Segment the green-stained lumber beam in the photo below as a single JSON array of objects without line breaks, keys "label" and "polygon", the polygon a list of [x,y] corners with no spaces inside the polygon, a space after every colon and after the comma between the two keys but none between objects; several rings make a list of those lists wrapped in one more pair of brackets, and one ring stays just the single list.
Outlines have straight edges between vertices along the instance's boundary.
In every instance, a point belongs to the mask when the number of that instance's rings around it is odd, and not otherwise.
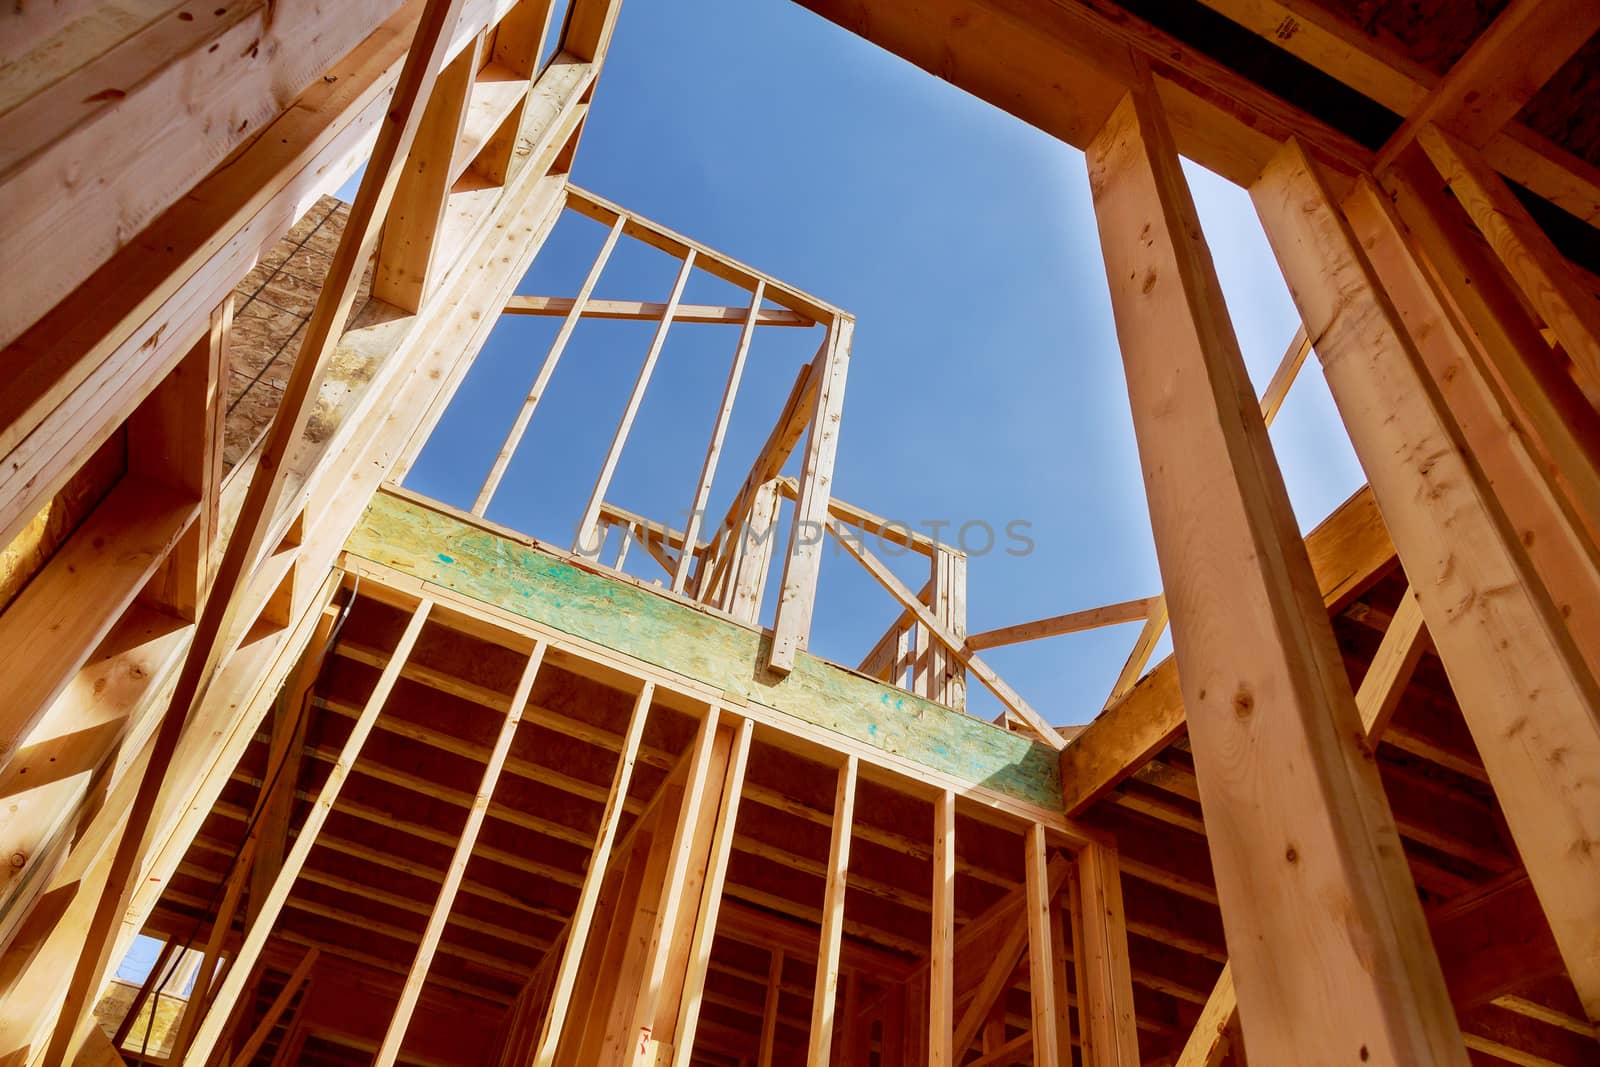
[{"label": "green-stained lumber beam", "polygon": [[1057,753],[1051,748],[802,652],[787,677],[766,670],[768,635],[628,582],[583,568],[516,538],[477,526],[401,490],[378,492],[346,545],[347,552],[672,672],[966,782],[1049,811],[1061,811],[1062,795]]}]

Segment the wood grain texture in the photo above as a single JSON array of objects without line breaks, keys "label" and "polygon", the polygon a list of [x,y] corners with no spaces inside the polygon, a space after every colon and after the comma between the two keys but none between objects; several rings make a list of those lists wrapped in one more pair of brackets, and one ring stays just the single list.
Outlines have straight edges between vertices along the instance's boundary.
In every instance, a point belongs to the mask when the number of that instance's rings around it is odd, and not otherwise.
[{"label": "wood grain texture", "polygon": [[767,639],[757,632],[663,596],[574,565],[526,544],[470,525],[407,497],[379,492],[347,544],[349,552],[581,638],[592,641],[878,748],[1038,806],[1060,810],[1059,768],[1052,748],[939,706],[801,652],[787,678],[764,671]]},{"label": "wood grain texture", "polygon": [[1426,622],[1573,979],[1591,1017],[1600,1016],[1600,957],[1593,932],[1600,927],[1600,897],[1588,890],[1600,882],[1600,792],[1600,687],[1586,669],[1572,635],[1533,571],[1523,546],[1511,535],[1493,491],[1462,454],[1458,430],[1423,377],[1422,360],[1316,167],[1293,141],[1264,172],[1252,195],[1323,365],[1325,378],[1372,484]]},{"label": "wood grain texture", "polygon": [[[1127,696],[1104,711],[1061,752],[1063,797],[1068,815],[1079,814],[1177,738],[1185,727],[1185,712],[1178,684],[1176,662],[1169,657],[1135,685]],[[1337,613],[1394,568],[1397,558],[1369,488],[1362,488],[1308,535],[1304,544],[1328,612]]]},{"label": "wood grain texture", "polygon": [[[1460,1037],[1371,754],[1361,737],[1355,704],[1318,584],[1299,534],[1167,122],[1152,87],[1131,92],[1086,154],[1174,642],[1217,888],[1252,1052],[1270,1061],[1292,1062],[1309,1041],[1330,1058],[1391,1064],[1465,1064]],[[1317,322],[1305,319],[1314,346],[1321,343]]]}]

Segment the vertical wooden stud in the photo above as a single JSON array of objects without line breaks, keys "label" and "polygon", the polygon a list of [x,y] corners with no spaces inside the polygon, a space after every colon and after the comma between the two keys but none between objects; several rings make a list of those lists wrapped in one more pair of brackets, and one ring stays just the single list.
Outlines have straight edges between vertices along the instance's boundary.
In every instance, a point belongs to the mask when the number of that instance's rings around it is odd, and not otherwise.
[{"label": "vertical wooden stud", "polygon": [[484,516],[497,490],[574,331],[584,312],[593,290],[621,235],[628,217],[620,214],[614,222],[560,327],[504,441],[474,501],[471,511],[474,515]]},{"label": "vertical wooden stud", "polygon": [[[1265,1059],[1291,1061],[1309,1041],[1332,1057],[1392,1064],[1464,1063],[1464,1049],[1392,818],[1359,728],[1354,700],[1245,367],[1164,113],[1148,79],[1119,105],[1086,154],[1178,663],[1216,880],[1250,1041]],[[1136,1062],[1137,1052],[1095,1036],[1101,1062]],[[1083,878],[1085,891],[1120,904],[1114,878]],[[1085,907],[1085,924],[1092,931],[1117,918]],[[1374,935],[1359,947],[1347,936],[1353,922]],[[1122,1015],[1090,1012],[1090,1025],[1120,1022]],[[1108,978],[1091,969],[1086,999]],[[1319,325],[1305,316],[1308,334],[1321,345]]]},{"label": "vertical wooden stud", "polygon": [[857,756],[848,755],[838,775],[826,884],[807,1058],[807,1067],[825,1067],[830,1061],[847,885],[847,878],[858,767]]},{"label": "vertical wooden stud", "polygon": [[545,654],[546,644],[541,640],[535,646],[526,664],[482,774],[481,779],[409,971],[403,984],[401,994],[374,1061],[375,1067],[392,1067],[396,1060],[469,861]]},{"label": "vertical wooden stud", "polygon": [[[1314,162],[1293,140],[1266,165],[1251,194],[1311,336],[1328,383],[1443,662],[1572,979],[1590,1015],[1600,1019],[1600,955],[1593,951],[1594,930],[1600,929],[1600,896],[1588,890],[1600,882],[1600,852],[1586,844],[1600,839],[1600,810],[1590,786],[1600,775],[1600,688],[1506,522],[1493,491],[1464,457],[1455,424],[1424,376],[1420,357]],[[1257,1051],[1253,977],[1236,957],[1233,971],[1248,1043]],[[1415,947],[1413,957],[1431,956],[1431,942]],[[1450,1008],[1445,1002],[1425,1018]]]},{"label": "vertical wooden stud", "polygon": [[664,344],[695,261],[695,250],[690,248],[685,255],[675,280],[672,291],[626,405],[583,514],[578,525],[573,548],[573,552],[587,556],[598,556],[599,546],[590,544],[601,507]]},{"label": "vertical wooden stud", "polygon": [[602,819],[596,843],[569,929],[533,1061],[536,1067],[551,1067],[567,1020],[567,1015],[601,889],[606,880],[608,863],[631,780],[654,689],[653,683],[645,682],[636,701]]},{"label": "vertical wooden stud", "polygon": [[784,675],[792,670],[797,652],[804,648],[808,639],[822,553],[823,532],[828,513],[854,325],[854,319],[840,316],[830,324],[828,341],[813,374],[819,376],[787,555],[784,566],[769,662],[769,668]]},{"label": "vertical wooden stud", "polygon": [[1048,852],[1043,825],[1031,823],[1025,833],[1025,876],[1030,986],[1032,1005],[1033,1067],[1072,1067],[1060,1062],[1057,1031],[1056,988],[1054,978],[1054,953],[1052,933],[1053,898],[1048,870]]}]

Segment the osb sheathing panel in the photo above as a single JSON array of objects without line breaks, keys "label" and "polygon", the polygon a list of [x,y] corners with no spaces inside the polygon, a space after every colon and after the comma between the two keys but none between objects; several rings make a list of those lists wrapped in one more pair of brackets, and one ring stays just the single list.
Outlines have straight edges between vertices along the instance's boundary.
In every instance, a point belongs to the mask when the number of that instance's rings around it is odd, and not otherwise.
[{"label": "osb sheathing panel", "polygon": [[1371,36],[1399,45],[1416,61],[1442,75],[1463,55],[1477,37],[1508,4],[1510,0],[1316,0],[1320,5],[1340,15]]},{"label": "osb sheathing panel", "polygon": [[1600,35],[1596,35],[1557,71],[1518,116],[1521,121],[1590,163],[1600,164]]},{"label": "osb sheathing panel", "polygon": [[[264,433],[278,407],[286,383],[348,218],[349,205],[327,195],[320,198],[276,245],[265,254],[234,291],[236,306],[228,353],[229,364],[224,459],[230,467],[246,455]],[[352,323],[360,323],[368,301],[372,268],[369,263],[360,281],[352,307]],[[337,365],[329,373],[339,376]]]}]

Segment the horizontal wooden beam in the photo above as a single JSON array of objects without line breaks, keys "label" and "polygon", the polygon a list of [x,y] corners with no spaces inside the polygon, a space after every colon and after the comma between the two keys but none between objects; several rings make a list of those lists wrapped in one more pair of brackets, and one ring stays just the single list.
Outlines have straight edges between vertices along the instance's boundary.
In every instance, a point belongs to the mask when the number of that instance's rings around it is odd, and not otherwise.
[{"label": "horizontal wooden beam", "polygon": [[1480,149],[1512,119],[1552,75],[1600,28],[1600,6],[1589,0],[1513,0],[1460,58],[1421,106],[1409,113],[1405,125],[1390,138],[1378,155],[1377,168],[1381,171],[1396,160],[1424,127],[1435,123]]},{"label": "horizontal wooden beam", "polygon": [[752,290],[758,281],[765,281],[768,298],[817,323],[825,323],[846,313],[841,309],[780,281],[655,222],[632,213],[586,189],[569,184],[567,208],[609,226],[618,218],[626,216],[624,231],[627,235],[680,259],[694,253],[698,269],[747,290]]},{"label": "horizontal wooden beam", "polygon": [[[653,302],[589,299],[580,313],[580,317],[616,320],[636,320],[659,321],[665,312],[666,304]],[[747,307],[679,303],[674,314],[674,322],[743,324],[748,314]],[[566,316],[575,304],[575,298],[516,295],[508,302],[502,313],[510,315],[545,316]],[[757,312],[756,326],[806,327],[814,325],[813,321],[793,311],[785,309],[763,308]]]},{"label": "horizontal wooden beam", "polygon": [[[403,602],[427,587],[430,596],[445,596],[500,632],[567,635],[562,645],[574,649],[574,669],[624,659],[634,671],[664,679],[671,675],[679,692],[691,678],[697,691],[749,703],[749,715],[761,724],[776,724],[778,734],[824,739],[830,749],[858,752],[874,766],[903,767],[932,789],[954,782],[974,802],[1049,822],[1059,817],[1058,766],[1051,748],[803,653],[790,677],[780,680],[759,670],[767,639],[754,630],[607,573],[601,573],[468,521],[469,516],[399,490],[380,491],[346,548],[346,567],[362,575],[363,587]],[[1056,829],[1075,834],[1062,820]]]},{"label": "horizontal wooden beam", "polygon": [[[1066,813],[1077,815],[1140,767],[1181,733],[1185,722],[1175,662],[1169,657],[1120,701],[1103,712],[1062,751],[1062,778]],[[1362,488],[1306,537],[1306,548],[1324,600],[1331,613],[1342,609],[1396,565],[1394,550],[1369,488]]]},{"label": "horizontal wooden beam", "polygon": [[966,645],[969,650],[975,651],[1136,621],[1142,621],[1147,618],[1151,605],[1159,598],[1149,597],[1112,604],[990,630],[971,635],[967,638]]},{"label": "horizontal wooden beam", "polygon": [[1171,112],[1179,152],[1215,172],[1244,185],[1252,180],[1285,137],[1294,134],[1310,139],[1325,157],[1353,173],[1370,164],[1371,153],[1348,136],[1292,106],[1221,63],[1106,0],[927,0],[914,6],[878,0],[798,0],[805,7],[1077,148],[1086,147],[1135,80],[1136,64],[1142,59],[1154,68],[1162,98]]}]

